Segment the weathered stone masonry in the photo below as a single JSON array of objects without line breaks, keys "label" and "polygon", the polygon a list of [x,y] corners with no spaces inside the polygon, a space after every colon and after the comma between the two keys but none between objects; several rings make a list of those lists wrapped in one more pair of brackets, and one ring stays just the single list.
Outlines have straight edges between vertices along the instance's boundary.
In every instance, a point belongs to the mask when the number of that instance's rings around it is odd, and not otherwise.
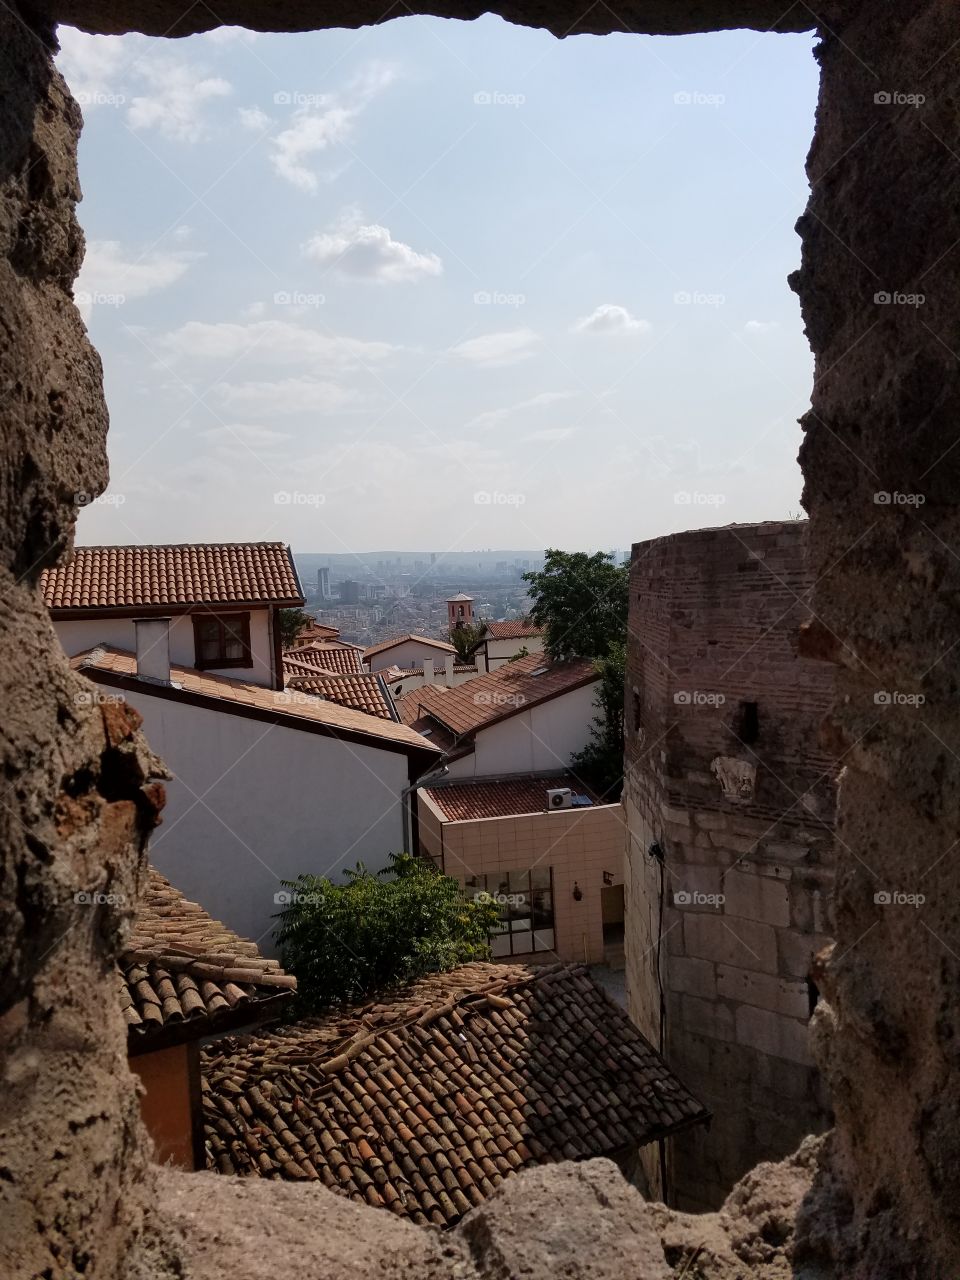
[{"label": "weathered stone masonry", "polygon": [[[655,1041],[659,1031],[659,992],[656,970],[661,868],[649,851],[655,841],[663,851],[664,898],[660,971],[665,991],[665,1047],[672,1065],[715,1114],[710,1130],[679,1136],[671,1145],[670,1180],[679,1208],[717,1208],[738,1178],[759,1160],[784,1157],[806,1134],[824,1129],[829,1109],[807,1044],[811,994],[807,979],[814,953],[829,941],[829,898],[833,881],[834,762],[818,748],[818,726],[832,699],[833,667],[798,655],[799,627],[809,620],[812,577],[806,558],[805,521],[688,532],[635,545],[631,567],[625,803],[629,826],[626,952],[632,1014]],[[724,792],[738,777],[747,795]]]}]

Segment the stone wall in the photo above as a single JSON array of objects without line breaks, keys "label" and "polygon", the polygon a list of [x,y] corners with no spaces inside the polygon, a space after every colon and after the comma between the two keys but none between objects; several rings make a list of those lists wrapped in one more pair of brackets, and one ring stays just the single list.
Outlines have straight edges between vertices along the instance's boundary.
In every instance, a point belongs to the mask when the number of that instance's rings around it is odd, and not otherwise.
[{"label": "stone wall", "polygon": [[[960,7],[950,0],[837,0],[789,5],[777,0],[632,0],[624,6],[508,0],[492,8],[512,21],[564,31],[663,32],[819,28],[822,79],[796,287],[816,364],[803,456],[818,622],[809,650],[839,663],[831,733],[844,765],[839,804],[834,954],[825,971],[813,1039],[837,1115],[833,1139],[816,1149],[812,1184],[803,1201],[793,1264],[785,1255],[797,1204],[784,1202],[755,1235],[744,1233],[740,1192],[727,1203],[734,1260],[722,1270],[697,1264],[704,1276],[842,1275],[845,1280],[919,1280],[960,1274],[960,909],[960,710],[960,448],[960,118]],[[79,911],[72,895],[92,883],[132,896],[144,837],[155,816],[144,749],[132,725],[109,727],[95,708],[81,708],[34,590],[39,568],[65,552],[73,533],[77,492],[101,493],[107,479],[101,370],[70,296],[84,245],[75,219],[78,112],[51,64],[54,20],[74,21],[90,30],[180,35],[226,22],[289,30],[382,21],[395,11],[367,0],[320,5],[314,0],[225,0],[216,8],[164,0],[16,0],[0,9],[0,666],[6,702],[0,737],[5,772],[0,837],[4,1088],[0,1129],[0,1208],[11,1275],[180,1276],[178,1236],[200,1237],[198,1214],[212,1224],[206,1274],[219,1275],[244,1211],[237,1188],[206,1185],[214,1208],[177,1182],[183,1217],[157,1210],[110,993],[126,910]],[[244,1260],[261,1276],[298,1268],[308,1246],[291,1256],[274,1199]],[[553,1274],[583,1275],[594,1255],[571,1202],[557,1226]],[[378,1226],[373,1247],[358,1257],[345,1246],[325,1275],[387,1274]],[[878,887],[925,893],[924,912],[876,901]],[[876,691],[923,692],[925,711],[896,702],[878,710]],[[599,1198],[604,1240],[628,1219],[609,1196]],[[491,7],[484,0],[450,0],[432,11],[470,18]],[[622,1254],[608,1274],[655,1275]],[[877,493],[923,495],[924,503],[877,502]],[[681,1251],[671,1245],[667,1260],[693,1276]],[[541,1175],[553,1187],[571,1173],[559,1168]],[[892,299],[922,293],[921,307]]]},{"label": "stone wall", "polygon": [[[813,578],[805,557],[807,525],[800,521],[690,532],[635,545],[631,567],[625,803],[630,831],[628,846],[627,963],[632,1015],[655,1043],[659,1035],[658,938],[662,938],[660,973],[664,989],[666,1055],[676,1071],[715,1113],[711,1128],[680,1136],[672,1144],[669,1180],[680,1208],[716,1208],[739,1177],[759,1160],[783,1157],[807,1134],[824,1129],[829,1111],[807,1042],[811,992],[807,979],[814,953],[829,941],[829,896],[833,880],[834,762],[818,747],[818,726],[832,699],[833,668],[797,654],[800,626],[809,620]],[[664,852],[663,869],[649,851],[655,841]],[[660,925],[660,875],[665,881]]]}]

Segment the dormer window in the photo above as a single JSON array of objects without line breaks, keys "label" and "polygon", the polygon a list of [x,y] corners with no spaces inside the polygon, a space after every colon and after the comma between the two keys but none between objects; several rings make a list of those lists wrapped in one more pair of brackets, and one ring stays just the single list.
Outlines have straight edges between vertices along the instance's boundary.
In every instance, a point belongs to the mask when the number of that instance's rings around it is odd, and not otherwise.
[{"label": "dormer window", "polygon": [[197,669],[248,668],[253,666],[250,642],[250,613],[208,614],[193,614],[196,661]]}]

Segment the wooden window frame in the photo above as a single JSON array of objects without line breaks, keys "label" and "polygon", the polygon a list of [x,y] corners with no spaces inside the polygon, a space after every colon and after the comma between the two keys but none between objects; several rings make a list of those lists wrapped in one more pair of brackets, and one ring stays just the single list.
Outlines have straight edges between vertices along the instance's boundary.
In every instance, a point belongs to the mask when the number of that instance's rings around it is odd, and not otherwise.
[{"label": "wooden window frame", "polygon": [[[195,665],[197,670],[218,670],[232,668],[250,669],[254,666],[250,638],[250,612],[228,612],[219,613],[211,611],[192,614],[195,651]],[[241,642],[244,652],[240,658],[229,659],[225,657],[209,661],[203,660],[200,628],[202,623],[213,620],[219,624],[221,633],[221,654],[225,648],[225,623],[228,618],[230,622],[241,622]]]}]

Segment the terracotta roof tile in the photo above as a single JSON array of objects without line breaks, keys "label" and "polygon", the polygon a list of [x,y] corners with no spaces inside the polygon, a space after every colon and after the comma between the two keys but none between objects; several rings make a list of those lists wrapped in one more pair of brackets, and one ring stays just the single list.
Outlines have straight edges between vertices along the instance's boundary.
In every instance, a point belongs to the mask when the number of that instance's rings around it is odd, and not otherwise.
[{"label": "terracotta roof tile", "polygon": [[485,623],[485,638],[500,640],[518,639],[541,636],[542,631],[535,623],[527,619],[518,619],[509,621]]},{"label": "terracotta roof tile", "polygon": [[341,635],[338,627],[313,621],[303,627],[294,640],[294,647],[306,645],[319,640],[335,640]]},{"label": "terracotta roof tile", "polygon": [[109,609],[228,604],[301,605],[305,602],[289,548],[281,543],[238,543],[234,544],[202,544],[77,547],[64,564],[44,571],[41,580],[44,603],[53,610],[104,608]]},{"label": "terracotta roof tile", "polygon": [[342,673],[359,673],[364,671],[362,650],[358,647],[340,641],[322,641],[309,644],[284,651],[283,658],[285,670],[289,668],[294,674],[305,674],[317,669]]},{"label": "terracotta roof tile", "polygon": [[393,721],[397,721],[393,700],[378,673],[358,672],[342,673],[319,669],[307,669],[306,672],[287,671],[287,687],[361,711]]},{"label": "terracotta roof tile", "polygon": [[429,636],[409,633],[377,643],[364,649],[364,660],[369,660],[369,658],[396,646],[412,641],[418,642],[448,652],[456,652],[455,647],[447,642]]},{"label": "terracotta roof tile", "polygon": [[592,660],[579,658],[560,663],[552,662],[541,653],[535,653],[505,664],[492,672],[454,687],[430,685],[413,690],[398,701],[398,710],[403,723],[421,725],[426,717],[435,719],[459,737],[470,736],[482,727],[594,681],[598,678]]},{"label": "terracotta roof tile", "polygon": [[235,1010],[244,1021],[252,1022],[276,1012],[277,999],[296,989],[296,978],[284,973],[277,961],[262,957],[256,944],[240,937],[174,888],[154,867],[149,867],[129,941],[119,960],[120,1002],[133,1042],[143,1038],[145,1043],[158,1032],[179,1028],[190,1033],[184,1039],[209,1035]]},{"label": "terracotta roof tile", "polygon": [[[437,750],[430,742],[405,725],[352,709],[294,689],[276,691],[227,677],[171,665],[171,686],[164,687],[165,696],[175,696],[178,688],[188,694],[198,694],[217,700],[227,712],[239,704],[283,717],[291,727],[307,727],[310,723],[322,724],[335,731],[339,730],[429,752]],[[136,657],[132,653],[102,645],[69,659],[72,667],[94,680],[100,674],[136,680]]]},{"label": "terracotta roof tile", "polygon": [[709,1118],[703,1106],[683,1087],[625,1014],[592,979],[584,967],[474,964],[422,981],[386,1002],[290,1026],[264,1036],[226,1037],[204,1048],[202,1069],[207,1166],[222,1173],[316,1181],[349,1198],[382,1207],[422,1225],[452,1226],[506,1177],[529,1165],[612,1154]]},{"label": "terracotta roof tile", "polygon": [[486,818],[535,813],[547,811],[546,794],[547,790],[570,787],[576,794],[586,794],[592,800],[596,799],[580,780],[569,774],[560,774],[550,777],[534,776],[530,775],[496,780],[466,781],[422,789],[421,794],[428,797],[448,821],[468,821]]}]

